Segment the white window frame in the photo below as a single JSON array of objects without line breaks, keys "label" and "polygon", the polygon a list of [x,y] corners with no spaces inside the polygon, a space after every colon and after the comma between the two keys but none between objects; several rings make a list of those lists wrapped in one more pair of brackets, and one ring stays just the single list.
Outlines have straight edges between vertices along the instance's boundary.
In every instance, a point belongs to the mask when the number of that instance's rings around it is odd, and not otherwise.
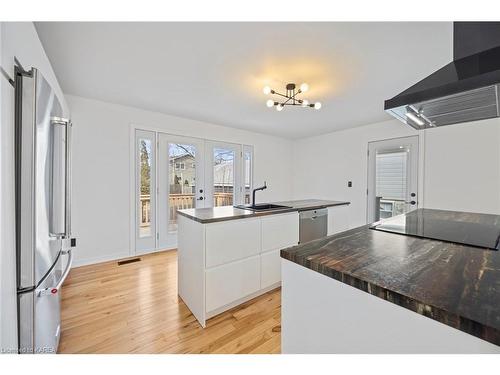
[{"label": "white window frame", "polygon": [[241,166],[242,173],[240,190],[241,192],[241,204],[245,204],[245,166],[245,153],[250,153],[251,157],[250,158],[250,171],[249,169],[250,175],[250,204],[254,204],[251,201],[252,192],[254,184],[254,147],[250,145],[242,145]]}]

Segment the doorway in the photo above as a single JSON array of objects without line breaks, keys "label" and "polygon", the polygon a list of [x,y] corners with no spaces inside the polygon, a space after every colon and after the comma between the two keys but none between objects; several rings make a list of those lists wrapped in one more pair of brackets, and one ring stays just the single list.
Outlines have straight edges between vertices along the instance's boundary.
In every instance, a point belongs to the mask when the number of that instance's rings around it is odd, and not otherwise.
[{"label": "doorway", "polygon": [[368,142],[368,176],[367,199],[367,222],[370,223],[412,211],[418,207],[418,163],[419,141],[418,136],[405,137],[372,142]]},{"label": "doorway", "polygon": [[135,254],[142,254],[165,249],[174,249],[177,245],[177,210],[186,209],[225,206],[248,203],[253,181],[253,146],[206,140],[198,138],[174,135],[156,131],[150,131],[135,129],[135,176],[134,183],[135,221]]}]

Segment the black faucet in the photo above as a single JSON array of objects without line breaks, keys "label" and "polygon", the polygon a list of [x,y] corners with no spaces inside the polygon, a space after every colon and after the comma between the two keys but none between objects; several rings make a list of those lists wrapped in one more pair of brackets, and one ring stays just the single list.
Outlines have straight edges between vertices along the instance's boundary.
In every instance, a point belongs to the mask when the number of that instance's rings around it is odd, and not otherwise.
[{"label": "black faucet", "polygon": [[256,205],[255,196],[256,191],[259,191],[267,189],[267,185],[265,181],[264,180],[264,185],[258,188],[253,189],[252,196],[252,205],[254,206]]}]

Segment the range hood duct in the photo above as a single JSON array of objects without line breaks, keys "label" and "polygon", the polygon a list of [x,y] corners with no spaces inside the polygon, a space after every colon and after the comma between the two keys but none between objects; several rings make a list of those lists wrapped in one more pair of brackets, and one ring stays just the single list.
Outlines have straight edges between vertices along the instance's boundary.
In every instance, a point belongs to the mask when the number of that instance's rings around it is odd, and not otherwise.
[{"label": "range hood duct", "polygon": [[491,118],[500,117],[500,22],[453,22],[453,61],[391,99],[385,101],[384,106],[385,111],[405,123],[418,130]]}]

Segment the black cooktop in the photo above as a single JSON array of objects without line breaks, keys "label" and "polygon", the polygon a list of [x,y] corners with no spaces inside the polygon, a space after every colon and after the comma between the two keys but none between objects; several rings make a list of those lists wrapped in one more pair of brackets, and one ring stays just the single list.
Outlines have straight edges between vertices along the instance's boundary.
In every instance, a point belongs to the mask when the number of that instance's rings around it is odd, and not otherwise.
[{"label": "black cooktop", "polygon": [[393,217],[374,224],[369,228],[381,231],[444,241],[494,250],[499,250],[500,246],[500,216],[484,214],[473,214],[464,212],[460,212],[428,209],[419,209],[409,213]]}]

